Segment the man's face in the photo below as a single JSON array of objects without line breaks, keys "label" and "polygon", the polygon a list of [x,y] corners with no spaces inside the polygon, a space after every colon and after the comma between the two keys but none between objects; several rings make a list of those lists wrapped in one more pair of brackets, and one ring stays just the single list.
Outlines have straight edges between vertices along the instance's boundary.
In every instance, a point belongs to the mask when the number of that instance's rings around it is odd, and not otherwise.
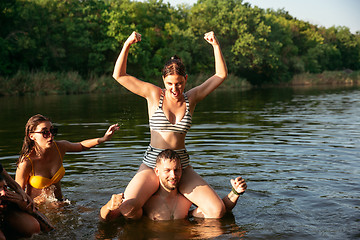
[{"label": "man's face", "polygon": [[161,160],[161,163],[155,168],[155,172],[159,178],[160,183],[167,191],[171,191],[174,190],[178,187],[180,179],[181,179],[182,171],[180,161],[165,159],[166,160]]}]

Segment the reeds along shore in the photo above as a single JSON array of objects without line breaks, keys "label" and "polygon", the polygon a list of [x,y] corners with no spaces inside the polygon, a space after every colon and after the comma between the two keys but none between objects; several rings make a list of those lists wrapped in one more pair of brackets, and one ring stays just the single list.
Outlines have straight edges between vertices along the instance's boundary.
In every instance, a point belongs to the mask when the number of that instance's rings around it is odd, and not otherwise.
[{"label": "reeds along shore", "polygon": [[111,76],[99,76],[91,75],[86,79],[76,72],[46,72],[38,71],[34,72],[18,71],[13,77],[0,77],[0,96],[13,95],[35,94],[40,95],[65,94],[78,94],[98,92],[108,92],[114,90],[114,81]]},{"label": "reeds along shore", "polygon": [[[31,72],[20,71],[12,77],[0,77],[0,96],[23,95],[27,94],[44,95],[67,94],[74,94],[95,93],[119,91],[120,87],[115,83],[112,77],[107,75],[97,76],[91,73],[89,78],[85,78],[76,72],[43,72],[41,71]],[[360,71],[343,70],[345,71],[328,71],[318,74],[303,73],[294,76],[292,80],[285,83],[271,84],[272,87],[281,86],[303,86],[336,85],[351,86],[360,84]],[[245,79],[229,74],[228,79],[219,88],[228,90],[235,89],[248,89],[254,87]],[[186,88],[190,88],[199,85],[202,81],[208,77],[206,74],[190,75]],[[155,84],[162,84],[158,82],[160,78],[154,81]],[[263,86],[269,86],[268,84]]]}]

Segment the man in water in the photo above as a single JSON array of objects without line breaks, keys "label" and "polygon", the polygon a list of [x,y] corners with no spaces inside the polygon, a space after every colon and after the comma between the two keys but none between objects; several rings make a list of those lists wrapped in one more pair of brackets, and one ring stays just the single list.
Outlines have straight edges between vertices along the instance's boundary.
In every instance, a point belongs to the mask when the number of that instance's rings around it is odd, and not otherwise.
[{"label": "man in water", "polygon": [[[189,212],[192,202],[182,195],[178,190],[179,183],[181,179],[182,171],[180,158],[176,152],[168,149],[161,152],[158,156],[154,170],[159,179],[160,185],[158,190],[144,205],[143,210],[148,217],[153,220],[161,220],[184,219],[190,215],[196,217],[204,217],[203,213],[197,208]],[[230,212],[235,206],[240,195],[244,193],[247,187],[245,181],[240,177],[230,180],[233,187],[231,192],[227,196],[222,199],[228,212]],[[113,195],[109,202],[101,208],[100,214],[102,219],[109,220],[114,219],[121,215],[119,208],[123,199],[123,193]]]},{"label": "man in water", "polygon": [[[47,218],[43,215],[35,208],[31,199],[11,177],[0,164],[0,240],[6,239],[6,236],[11,238],[30,237],[34,234],[39,233],[40,230],[47,231],[54,229],[52,225],[48,222]],[[8,185],[15,191],[15,192],[9,190]]]}]

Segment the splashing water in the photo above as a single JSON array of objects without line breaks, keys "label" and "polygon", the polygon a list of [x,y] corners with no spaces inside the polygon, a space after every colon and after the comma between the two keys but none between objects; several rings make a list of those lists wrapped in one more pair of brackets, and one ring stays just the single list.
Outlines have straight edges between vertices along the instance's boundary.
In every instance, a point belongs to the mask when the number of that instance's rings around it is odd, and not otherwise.
[{"label": "splashing water", "polygon": [[[36,205],[40,205],[46,203],[59,203],[58,199],[55,196],[55,192],[56,188],[55,185],[52,185],[48,187],[43,189],[42,190],[41,194],[33,199],[33,200]],[[70,204],[70,202],[67,198],[60,202]]]}]

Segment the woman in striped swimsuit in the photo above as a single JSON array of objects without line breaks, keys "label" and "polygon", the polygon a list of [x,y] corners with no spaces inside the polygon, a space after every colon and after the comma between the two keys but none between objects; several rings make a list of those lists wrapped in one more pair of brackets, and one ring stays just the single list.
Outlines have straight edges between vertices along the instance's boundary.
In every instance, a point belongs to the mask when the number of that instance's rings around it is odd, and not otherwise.
[{"label": "woman in striped swimsuit", "polygon": [[223,82],[227,76],[227,67],[221,51],[220,46],[213,32],[206,33],[203,38],[212,45],[214,51],[215,61],[215,74],[200,85],[184,93],[187,76],[184,65],[178,57],[172,57],[163,69],[163,79],[165,90],[150,83],[142,81],[126,73],[127,61],[128,53],[131,45],[142,40],[139,33],[133,32],[126,41],[119,56],[115,65],[113,76],[120,84],[132,92],[143,97],[147,100],[151,137],[150,143],[145,154],[143,162],[140,166],[139,170],[130,182],[124,193],[124,198],[123,202],[118,209],[114,209],[108,208],[109,212],[106,215],[106,219],[111,219],[116,217],[121,214],[128,218],[136,219],[142,216],[142,208],[145,203],[157,190],[159,186],[159,181],[154,172],[155,161],[158,154],[165,149],[171,149],[176,151],[181,157],[183,172],[179,188],[181,193],[199,207],[191,214],[196,217],[211,218],[219,218],[223,216],[225,212],[225,208],[221,199],[215,192],[193,169],[189,163],[189,157],[186,151],[185,144],[185,137],[187,132],[191,126],[192,117],[196,104],[217,88]]}]

